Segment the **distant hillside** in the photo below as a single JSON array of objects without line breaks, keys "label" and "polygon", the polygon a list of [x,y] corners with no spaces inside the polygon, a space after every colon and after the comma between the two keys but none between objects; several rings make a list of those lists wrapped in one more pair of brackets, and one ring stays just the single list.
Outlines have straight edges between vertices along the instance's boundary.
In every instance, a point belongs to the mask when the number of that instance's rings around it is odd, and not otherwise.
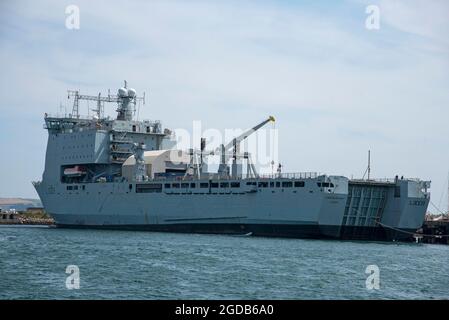
[{"label": "distant hillside", "polygon": [[14,198],[0,198],[0,209],[5,210],[11,209],[15,209],[18,211],[26,210],[29,207],[42,207],[42,202],[38,199],[34,199]]}]

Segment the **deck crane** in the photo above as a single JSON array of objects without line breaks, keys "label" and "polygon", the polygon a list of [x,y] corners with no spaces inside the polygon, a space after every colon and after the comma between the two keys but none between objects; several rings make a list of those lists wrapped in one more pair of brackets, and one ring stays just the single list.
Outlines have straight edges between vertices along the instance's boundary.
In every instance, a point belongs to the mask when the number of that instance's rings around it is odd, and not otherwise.
[{"label": "deck crane", "polygon": [[[220,163],[218,171],[218,174],[223,175],[228,175],[229,173],[228,160],[232,157],[233,160],[232,165],[232,171],[231,173],[233,177],[237,177],[241,172],[241,165],[238,159],[243,157],[240,155],[240,145],[242,141],[243,141],[252,134],[265,125],[270,122],[275,122],[275,118],[273,116],[269,116],[268,118],[252,128],[246,131],[225,145],[221,145],[213,151],[207,155],[220,155]],[[244,153],[243,158],[249,159],[249,153]]]}]

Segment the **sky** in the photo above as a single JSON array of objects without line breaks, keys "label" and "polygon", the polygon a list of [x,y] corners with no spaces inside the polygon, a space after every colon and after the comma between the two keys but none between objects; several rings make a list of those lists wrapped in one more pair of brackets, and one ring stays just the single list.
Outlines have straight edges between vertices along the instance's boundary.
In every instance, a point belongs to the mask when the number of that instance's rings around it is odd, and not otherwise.
[{"label": "sky", "polygon": [[[0,118],[0,197],[19,197],[38,198],[30,182],[41,179],[44,165],[47,134],[43,128],[43,115],[71,108],[71,101],[67,101],[67,89],[77,89],[86,94],[106,93],[109,88],[114,92],[125,80],[139,92],[146,92],[147,104],[140,109],[140,118],[161,119],[165,127],[192,130],[192,121],[201,120],[203,127],[220,130],[251,127],[271,114],[277,119],[279,158],[286,172],[314,171],[361,178],[367,166],[367,150],[371,150],[371,176],[381,178],[398,176],[415,177],[432,181],[432,203],[441,210],[447,210],[449,159],[449,2],[444,0],[420,0],[272,1],[268,0],[208,1],[16,1],[0,1],[0,57],[3,62],[0,78],[1,109]],[[67,29],[67,5],[77,5],[80,13],[79,29]],[[366,29],[368,5],[375,5],[379,10],[379,29]],[[105,111],[113,117],[115,111],[111,108]],[[432,205],[429,210],[435,213],[440,212]]]}]

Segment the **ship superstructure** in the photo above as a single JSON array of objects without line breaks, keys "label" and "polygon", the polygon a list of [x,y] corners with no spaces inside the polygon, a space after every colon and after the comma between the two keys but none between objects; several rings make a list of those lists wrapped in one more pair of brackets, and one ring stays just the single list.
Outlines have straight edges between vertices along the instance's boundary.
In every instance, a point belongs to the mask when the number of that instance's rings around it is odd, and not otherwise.
[{"label": "ship superstructure", "polygon": [[[135,90],[127,87],[127,83],[117,91],[117,95],[97,96],[80,95],[78,91],[69,91],[69,96],[74,97],[73,114],[60,117],[45,116],[45,127],[48,131],[48,142],[43,180],[34,184],[45,208],[60,227],[76,227],[235,234],[306,238],[367,239],[379,240],[392,239],[410,239],[415,231],[421,227],[429,201],[429,182],[416,179],[394,179],[390,181],[366,180],[351,180],[345,177],[313,173],[306,173],[261,175],[257,171],[248,152],[240,152],[240,144],[250,135],[275,119],[271,116],[226,144],[212,150],[206,150],[206,142],[202,138],[200,150],[175,150],[171,131],[163,128],[160,121],[139,121],[134,119],[136,103],[144,101],[145,97],[138,97]],[[81,117],[79,112],[79,100],[97,101],[95,116]],[[117,116],[114,120],[104,116],[102,109],[105,102],[117,104]],[[205,158],[218,155],[220,162],[217,172],[209,172]]]}]

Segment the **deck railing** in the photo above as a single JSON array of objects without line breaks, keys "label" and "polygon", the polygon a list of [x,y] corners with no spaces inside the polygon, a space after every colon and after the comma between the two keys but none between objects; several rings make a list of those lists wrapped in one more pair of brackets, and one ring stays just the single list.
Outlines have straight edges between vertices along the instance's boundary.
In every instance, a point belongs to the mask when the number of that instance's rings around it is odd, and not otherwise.
[{"label": "deck railing", "polygon": [[[222,176],[215,174],[203,174],[199,180],[209,180],[220,181],[252,179],[256,180],[271,179],[308,179],[317,178],[320,174],[317,172],[299,172],[297,173],[292,173],[270,174],[260,174],[256,177],[252,175],[243,174],[237,177],[227,176]],[[147,180],[148,182],[155,181],[189,181],[198,180],[198,177],[193,175],[188,175],[186,176],[180,175],[178,176],[156,176]]]}]

